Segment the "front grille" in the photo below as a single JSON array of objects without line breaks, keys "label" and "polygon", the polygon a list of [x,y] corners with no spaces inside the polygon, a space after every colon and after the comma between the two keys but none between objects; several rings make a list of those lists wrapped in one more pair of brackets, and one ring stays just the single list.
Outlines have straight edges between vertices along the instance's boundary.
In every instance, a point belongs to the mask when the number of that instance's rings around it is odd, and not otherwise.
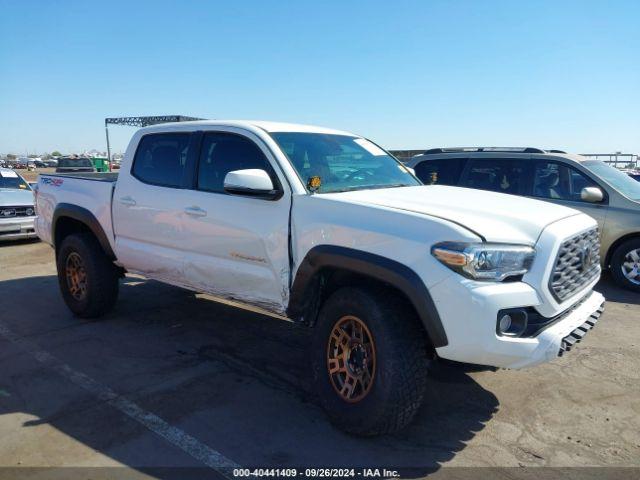
[{"label": "front grille", "polygon": [[559,302],[564,301],[600,275],[600,245],[598,229],[595,228],[566,240],[561,246],[554,267],[549,280],[549,289],[555,299]]},{"label": "front grille", "polygon": [[570,351],[573,346],[581,341],[588,331],[594,328],[599,318],[604,310],[604,302],[589,318],[589,319],[580,326],[574,330],[567,336],[562,339],[559,351],[558,352],[558,356],[563,356],[564,352]]},{"label": "front grille", "polygon": [[27,217],[35,215],[35,206],[4,206],[0,208],[0,219],[6,218],[23,217]]}]

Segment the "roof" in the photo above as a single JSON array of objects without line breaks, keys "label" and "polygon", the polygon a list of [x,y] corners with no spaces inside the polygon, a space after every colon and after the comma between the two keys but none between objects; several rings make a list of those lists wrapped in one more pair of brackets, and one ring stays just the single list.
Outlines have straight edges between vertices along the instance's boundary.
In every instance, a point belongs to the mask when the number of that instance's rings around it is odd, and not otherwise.
[{"label": "roof", "polygon": [[271,133],[276,132],[299,132],[318,133],[342,135],[355,136],[359,136],[349,132],[317,126],[289,123],[264,121],[250,120],[204,120],[200,121],[189,121],[183,122],[165,123],[144,128],[147,130],[166,130],[167,128],[178,127],[183,128],[189,126],[200,126],[204,127],[211,126],[229,126],[252,129],[257,128]]},{"label": "roof", "polygon": [[484,158],[492,157],[503,158],[511,158],[524,156],[526,158],[530,158],[561,157],[572,161],[579,162],[589,161],[590,159],[580,155],[569,153],[559,150],[544,150],[530,147],[524,148],[514,148],[510,147],[506,148],[492,147],[486,148],[464,147],[462,148],[446,148],[430,149],[420,154],[414,156],[413,159],[418,159],[439,158],[453,156],[461,156],[473,158],[473,157]]}]

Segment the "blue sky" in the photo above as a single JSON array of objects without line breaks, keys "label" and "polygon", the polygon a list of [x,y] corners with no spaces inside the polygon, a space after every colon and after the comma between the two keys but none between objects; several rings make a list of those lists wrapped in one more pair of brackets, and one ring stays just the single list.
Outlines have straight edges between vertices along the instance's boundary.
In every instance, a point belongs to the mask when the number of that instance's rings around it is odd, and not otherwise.
[{"label": "blue sky", "polygon": [[[640,154],[640,1],[436,1],[225,1],[56,1],[0,0],[0,153],[105,148],[103,121],[106,116],[180,114],[211,118],[249,118],[317,124],[358,132],[391,149],[470,145],[533,146],[562,148],[582,153],[620,151]],[[134,129],[118,126],[111,129],[115,152],[124,149]]]}]

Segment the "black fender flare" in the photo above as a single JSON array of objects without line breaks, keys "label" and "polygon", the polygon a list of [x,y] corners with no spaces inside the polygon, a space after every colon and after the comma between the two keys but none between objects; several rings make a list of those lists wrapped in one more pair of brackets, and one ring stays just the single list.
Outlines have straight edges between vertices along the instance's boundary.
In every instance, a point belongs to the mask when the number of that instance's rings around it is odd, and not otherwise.
[{"label": "black fender flare", "polygon": [[[111,260],[116,260],[116,256],[112,249],[107,237],[101,225],[95,216],[88,210],[82,207],[76,205],[65,203],[59,203],[56,207],[52,219],[52,239],[55,244],[57,223],[62,218],[71,218],[82,223],[87,226],[97,239],[104,251]],[[53,245],[57,252],[58,245]]]},{"label": "black fender flare", "polygon": [[412,269],[405,265],[385,257],[371,253],[345,247],[328,245],[320,245],[312,248],[307,254],[299,266],[291,288],[289,304],[287,311],[288,316],[293,319],[303,319],[310,306],[310,300],[318,286],[314,281],[319,271],[324,268],[333,268],[356,273],[393,286],[405,294],[415,309],[428,335],[433,347],[443,347],[449,343],[439,315],[431,296],[423,281]]}]

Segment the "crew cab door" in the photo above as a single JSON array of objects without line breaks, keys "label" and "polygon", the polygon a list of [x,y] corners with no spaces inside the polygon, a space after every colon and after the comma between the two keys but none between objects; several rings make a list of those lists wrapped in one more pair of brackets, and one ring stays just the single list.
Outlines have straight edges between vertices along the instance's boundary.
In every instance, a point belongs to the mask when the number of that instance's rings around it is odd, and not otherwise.
[{"label": "crew cab door", "polygon": [[117,180],[112,205],[117,260],[130,271],[144,274],[149,277],[180,285],[184,282],[183,266],[183,246],[185,235],[182,224],[183,210],[190,192],[186,189],[190,178],[189,166],[194,163],[192,157],[196,155],[195,148],[192,144],[194,136],[191,132],[170,132],[144,135],[139,141],[130,172],[122,172]]},{"label": "crew cab door", "polygon": [[[182,247],[184,254],[185,281],[191,287],[217,296],[239,300],[282,314],[288,302],[289,280],[289,216],[291,197],[287,182],[268,148],[253,133],[231,128],[202,132],[198,158],[191,190],[181,205],[184,212],[182,225],[184,232]],[[227,193],[224,188],[224,179],[228,172],[243,169],[260,169],[268,172],[276,189],[283,193],[276,199],[266,199],[248,195]]]}]

